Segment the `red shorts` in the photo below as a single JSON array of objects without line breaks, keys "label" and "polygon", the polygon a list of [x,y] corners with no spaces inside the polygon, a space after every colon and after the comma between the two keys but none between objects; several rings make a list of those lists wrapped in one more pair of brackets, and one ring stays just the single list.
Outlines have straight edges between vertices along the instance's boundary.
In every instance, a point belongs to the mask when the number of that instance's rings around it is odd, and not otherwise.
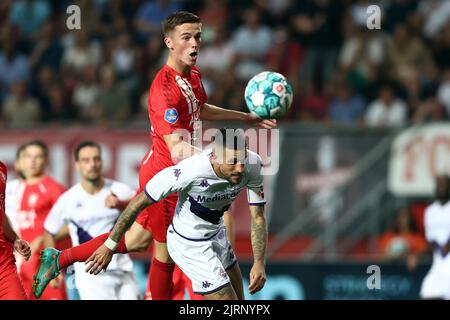
[{"label": "red shorts", "polygon": [[0,240],[0,300],[27,300],[27,296],[25,292],[21,281],[18,275],[15,260],[11,246],[4,243]]},{"label": "red shorts", "polygon": [[[152,233],[154,239],[159,242],[166,243],[166,233],[174,215],[176,204],[179,196],[175,193],[156,203],[148,207],[142,211],[135,221],[141,225],[141,226]],[[143,191],[147,183],[155,174],[159,172],[152,163],[152,156],[148,161],[141,164],[139,175],[139,179],[140,191]]]}]

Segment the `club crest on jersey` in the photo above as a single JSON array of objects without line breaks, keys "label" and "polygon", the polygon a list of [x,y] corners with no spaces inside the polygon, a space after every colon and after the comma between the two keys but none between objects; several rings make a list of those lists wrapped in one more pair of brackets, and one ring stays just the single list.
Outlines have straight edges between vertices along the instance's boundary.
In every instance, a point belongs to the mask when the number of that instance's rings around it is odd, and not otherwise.
[{"label": "club crest on jersey", "polygon": [[177,110],[174,108],[168,108],[170,109],[166,109],[164,117],[165,121],[171,124],[172,124],[176,123],[179,117]]}]

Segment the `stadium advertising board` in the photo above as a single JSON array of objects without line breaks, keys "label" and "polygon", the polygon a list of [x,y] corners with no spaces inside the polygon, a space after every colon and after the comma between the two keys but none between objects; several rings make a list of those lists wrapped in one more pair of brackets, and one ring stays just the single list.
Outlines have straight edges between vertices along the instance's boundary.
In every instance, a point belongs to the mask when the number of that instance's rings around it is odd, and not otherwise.
[{"label": "stadium advertising board", "polygon": [[398,134],[392,144],[389,166],[389,170],[388,183],[390,191],[397,196],[432,196],[434,188],[434,176],[441,173],[450,174],[450,124],[430,124],[408,128]]}]

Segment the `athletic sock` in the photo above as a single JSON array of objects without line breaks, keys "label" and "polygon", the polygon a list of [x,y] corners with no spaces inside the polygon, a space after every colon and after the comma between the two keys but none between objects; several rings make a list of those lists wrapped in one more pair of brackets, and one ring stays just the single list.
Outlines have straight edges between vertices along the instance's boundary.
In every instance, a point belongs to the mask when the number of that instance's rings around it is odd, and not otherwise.
[{"label": "athletic sock", "polygon": [[175,265],[174,263],[164,263],[159,261],[153,257],[152,262],[150,269],[150,285],[151,295],[153,300],[170,300],[171,298],[173,284],[172,281],[173,272]]},{"label": "athletic sock", "polygon": [[[59,265],[61,270],[75,262],[82,262],[88,259],[106,240],[111,233],[105,233],[86,242],[77,246],[67,249],[62,251],[59,258]],[[117,249],[116,248],[115,253],[127,253],[128,251],[125,244],[125,236],[123,236],[119,242]]]}]

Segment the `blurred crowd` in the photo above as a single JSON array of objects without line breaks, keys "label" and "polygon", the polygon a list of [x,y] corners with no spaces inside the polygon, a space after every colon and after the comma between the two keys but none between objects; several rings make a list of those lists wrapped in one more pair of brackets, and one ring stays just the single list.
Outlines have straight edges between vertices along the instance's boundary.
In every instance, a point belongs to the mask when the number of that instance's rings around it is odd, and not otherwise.
[{"label": "blurred crowd", "polygon": [[[390,127],[449,119],[450,112],[450,0],[387,0],[377,2],[381,9],[381,29],[368,30],[366,22],[370,14],[366,12],[371,0],[255,0],[251,1],[225,0],[86,0],[1,0],[0,8],[0,127],[23,127],[73,124],[105,126],[148,122],[145,99],[152,79],[165,62],[166,54],[160,27],[164,18],[175,10],[195,11],[203,21],[202,48],[198,62],[210,103],[232,109],[245,111],[244,91],[247,81],[258,72],[265,70],[277,71],[285,75],[294,87],[294,102],[285,120],[377,127]],[[81,8],[81,30],[68,30],[66,8],[75,3]]]}]

